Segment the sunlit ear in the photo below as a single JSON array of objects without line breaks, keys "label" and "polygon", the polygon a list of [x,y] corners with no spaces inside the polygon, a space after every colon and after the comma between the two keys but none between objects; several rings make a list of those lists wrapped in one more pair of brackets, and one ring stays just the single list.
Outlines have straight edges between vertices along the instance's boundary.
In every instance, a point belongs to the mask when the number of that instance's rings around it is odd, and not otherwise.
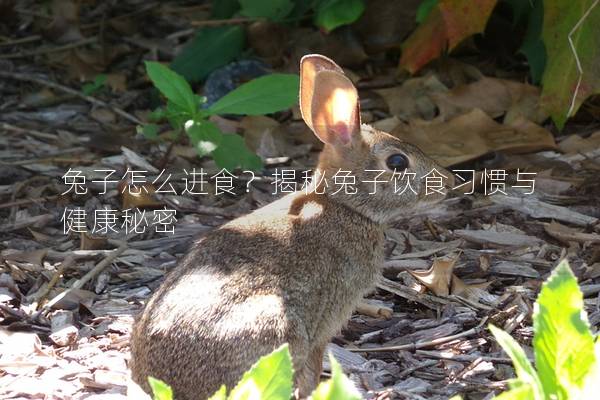
[{"label": "sunlit ear", "polygon": [[347,144],[351,142],[352,136],[360,130],[360,115],[357,90],[348,78],[336,71],[321,71],[316,74],[314,80],[314,93],[311,108],[312,129],[319,139],[326,143],[333,144]]},{"label": "sunlit ear", "polygon": [[300,108],[302,116],[307,125],[312,129],[312,101],[314,93],[314,84],[315,77],[318,72],[327,70],[336,71],[343,74],[343,70],[331,60],[324,56],[316,54],[311,54],[303,57],[300,62]]}]

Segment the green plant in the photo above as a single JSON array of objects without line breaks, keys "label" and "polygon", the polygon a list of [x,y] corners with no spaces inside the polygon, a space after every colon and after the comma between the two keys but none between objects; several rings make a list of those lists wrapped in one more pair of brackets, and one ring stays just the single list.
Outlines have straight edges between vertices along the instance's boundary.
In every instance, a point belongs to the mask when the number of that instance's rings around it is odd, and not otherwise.
[{"label": "green plant", "polygon": [[[208,400],[240,400],[244,399],[277,400],[288,400],[292,397],[293,385],[293,373],[292,360],[286,343],[268,355],[261,357],[243,376],[236,386],[227,395],[227,389],[224,385]],[[330,353],[330,361],[332,369],[332,378],[320,384],[315,390],[310,398],[314,400],[360,400],[361,396],[352,383],[343,373],[341,367]],[[153,378],[149,379],[155,400],[172,400],[173,396],[170,387],[162,381]]]},{"label": "green plant", "polygon": [[[225,19],[239,17],[248,18],[252,20],[267,20],[285,24],[293,23],[307,17],[312,16],[313,23],[322,30],[329,32],[341,26],[353,23],[361,16],[365,8],[365,0],[214,0],[211,18],[218,19]],[[221,26],[219,27],[207,27],[200,29],[171,64],[172,69],[185,77],[189,82],[202,81],[214,70],[234,60],[245,50],[245,30],[240,26]]]},{"label": "green plant", "polygon": [[[268,114],[289,108],[297,102],[299,79],[295,74],[273,74],[260,77],[244,84],[223,97],[206,109],[200,107],[207,99],[194,93],[185,78],[160,63],[154,62],[146,62],[147,73],[154,85],[167,100],[166,106],[155,111],[152,118],[156,120],[167,119],[177,134],[184,131],[200,157],[211,155],[219,167],[232,170],[238,167],[255,170],[261,167],[261,160],[245,146],[243,138],[233,133],[224,133],[212,122],[207,119],[212,115],[228,114],[249,115]],[[158,127],[154,124],[147,124],[138,128],[141,133],[152,139],[157,137]]]},{"label": "green plant", "polygon": [[536,369],[532,366],[523,349],[509,334],[494,326],[490,326],[491,332],[513,362],[517,377],[509,383],[510,389],[496,398],[504,400],[523,399],[545,400],[588,399],[597,398],[600,387],[600,371],[599,367],[600,343],[592,333],[583,306],[583,296],[567,261],[562,261],[544,284],[536,302],[533,315],[534,338],[533,343]]},{"label": "green plant", "polygon": [[89,96],[90,95],[96,92],[102,88],[105,84],[108,78],[106,74],[99,74],[95,76],[94,80],[83,85],[81,89],[84,94]]},{"label": "green plant", "polygon": [[529,64],[532,81],[542,85],[541,105],[550,115],[557,126],[562,129],[567,119],[572,116],[587,98],[600,92],[600,77],[597,73],[597,66],[600,62],[600,48],[595,41],[600,35],[600,3],[596,0],[581,0],[574,3],[570,0],[423,0],[417,12],[418,28],[403,42],[400,66],[413,73],[445,52],[453,50],[467,37],[484,31],[487,22],[498,3],[506,3],[512,8],[513,24],[527,27],[518,52],[524,54]]}]

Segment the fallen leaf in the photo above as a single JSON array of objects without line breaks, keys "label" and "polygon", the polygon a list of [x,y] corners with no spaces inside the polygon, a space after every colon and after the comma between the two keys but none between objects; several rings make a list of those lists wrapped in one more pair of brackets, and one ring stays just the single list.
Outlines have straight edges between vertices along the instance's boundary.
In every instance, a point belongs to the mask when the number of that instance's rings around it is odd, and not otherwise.
[{"label": "fallen leaf", "polygon": [[544,0],[542,36],[545,45],[547,57],[546,66],[542,78],[542,89],[541,104],[551,115],[554,121],[561,130],[567,118],[573,116],[585,99],[596,93],[600,93],[600,75],[597,70],[600,63],[600,47],[596,41],[600,36],[600,3],[596,0],[582,0],[575,3],[568,0]]},{"label": "fallen leaf", "polygon": [[390,113],[400,119],[406,121],[416,118],[431,120],[436,116],[437,112],[435,101],[432,98],[434,93],[445,93],[449,89],[433,75],[430,76],[408,79],[400,86],[375,90],[386,102]]},{"label": "fallen leaf", "polygon": [[357,32],[364,46],[366,51],[370,54],[382,52],[391,49],[400,47],[401,42],[415,27],[415,21],[416,11],[421,0],[406,0],[400,1],[378,0],[367,0],[365,10],[361,18],[352,25],[353,29]]},{"label": "fallen leaf", "polygon": [[489,17],[496,4],[496,0],[481,0],[476,2],[469,0],[440,0],[429,13],[423,22],[402,45],[402,56],[400,60],[400,67],[407,69],[410,73],[414,73],[433,59],[441,55],[446,48],[450,51],[466,38],[473,34],[483,32]]},{"label": "fallen leaf", "polygon": [[508,80],[484,77],[475,82],[458,86],[447,92],[432,93],[431,96],[438,108],[440,113],[446,120],[456,115],[478,108],[487,113],[490,117],[495,118],[506,115],[505,122],[509,122],[521,116],[538,123],[542,122],[547,118],[547,114],[540,110],[539,103],[540,89],[534,86]]},{"label": "fallen leaf", "polygon": [[80,250],[92,250],[105,249],[107,242],[107,237],[95,237],[91,235],[86,232],[82,232],[80,236]]},{"label": "fallen leaf", "polygon": [[452,273],[457,259],[444,260],[442,259],[436,259],[433,263],[430,269],[424,271],[418,270],[407,270],[410,274],[434,293],[439,296],[448,296],[450,292],[450,286],[452,278]]},{"label": "fallen leaf", "polygon": [[586,138],[582,138],[582,137],[576,134],[569,135],[566,139],[562,140],[558,145],[558,148],[562,151],[568,154],[585,153],[591,150],[600,148],[600,131],[598,131]]},{"label": "fallen leaf", "polygon": [[492,151],[531,152],[554,149],[556,147],[553,136],[550,132],[536,125],[531,125],[521,118],[517,121],[521,124],[514,127],[499,124],[478,108],[469,112],[455,117],[446,122],[438,121],[429,122],[413,120],[410,125],[402,124],[396,127],[391,133],[401,139],[417,146],[426,154],[445,167],[476,159]]},{"label": "fallen leaf", "polygon": [[121,181],[119,185],[119,190],[121,191],[122,201],[122,210],[134,208],[150,208],[163,206],[164,204],[156,199],[155,194],[156,190],[153,184],[147,183],[138,185],[134,188],[133,186],[129,189],[122,190],[123,181]]}]

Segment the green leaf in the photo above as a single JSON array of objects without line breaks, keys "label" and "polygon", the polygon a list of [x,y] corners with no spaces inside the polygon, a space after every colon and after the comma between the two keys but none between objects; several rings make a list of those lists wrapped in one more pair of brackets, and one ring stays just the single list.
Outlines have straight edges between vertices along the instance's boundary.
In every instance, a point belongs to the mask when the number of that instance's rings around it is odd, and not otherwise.
[{"label": "green leaf", "polygon": [[298,75],[292,74],[269,74],[255,79],[240,86],[223,97],[213,104],[208,110],[212,114],[234,114],[257,115],[272,113],[289,108],[298,102],[299,79]]},{"label": "green leaf", "polygon": [[188,120],[185,124],[185,130],[193,145],[197,152],[199,157],[202,157],[212,152],[222,143],[223,135],[219,129],[214,123],[207,121],[203,121],[197,122],[193,120]]},{"label": "green leaf", "polygon": [[208,400],[226,400],[227,398],[226,389],[225,385],[222,385],[219,390],[212,395]]},{"label": "green leaf", "polygon": [[[600,47],[597,42],[600,35],[600,3],[595,0],[581,0],[574,2],[570,0],[544,0],[542,37],[545,45],[547,56],[546,66],[541,80],[542,84],[541,104],[544,109],[549,112],[556,125],[562,129],[568,117],[573,116],[585,99],[594,94],[600,93],[600,74],[598,68],[600,64]],[[569,41],[570,36],[582,70],[582,75],[578,70],[578,63]]]},{"label": "green leaf", "polygon": [[331,379],[320,384],[318,386],[312,394],[310,399],[315,400],[335,400],[339,399],[350,400],[359,400],[363,398],[354,385],[350,380],[343,372],[341,367],[330,352],[329,356],[332,373]]},{"label": "green leaf", "polygon": [[239,0],[241,7],[240,13],[245,16],[253,18],[266,18],[274,21],[278,21],[288,16],[294,7],[294,3],[289,0]]},{"label": "green leaf", "polygon": [[533,388],[529,385],[523,385],[504,392],[499,395],[494,397],[495,400],[529,400],[534,399],[535,393]]},{"label": "green leaf", "polygon": [[100,74],[95,77],[93,82],[87,83],[82,86],[82,91],[84,94],[89,96],[104,86],[105,83],[107,79],[107,75],[105,74]]},{"label": "green leaf", "polygon": [[141,134],[148,139],[156,139],[158,136],[159,129],[160,129],[158,125],[154,124],[146,124],[142,125],[138,125],[136,128],[136,131]]},{"label": "green leaf", "polygon": [[536,365],[541,383],[548,399],[554,396],[557,399],[580,398],[574,395],[583,387],[586,375],[595,367],[595,357],[594,340],[583,307],[583,297],[575,278],[567,262],[562,261],[543,285],[534,308],[533,318],[534,336],[533,342],[535,353]]},{"label": "green leaf", "polygon": [[224,26],[220,27],[210,27],[199,30],[196,35],[184,48],[171,64],[171,68],[185,77],[188,81],[193,82],[204,80],[212,71],[233,61],[243,50],[245,43],[245,36],[243,28],[239,26]]},{"label": "green leaf", "polygon": [[183,109],[178,105],[168,100],[167,105],[165,112],[165,116],[173,128],[177,130],[182,129],[186,121],[195,116],[190,114],[187,110]]},{"label": "green leaf", "polygon": [[315,24],[329,32],[340,26],[350,24],[359,19],[365,9],[365,4],[363,0],[324,0],[318,4],[315,16]]},{"label": "green leaf", "polygon": [[146,61],[145,63],[147,72],[154,85],[179,111],[187,113],[192,116],[196,113],[197,107],[195,95],[187,81],[180,75],[158,62]]},{"label": "green leaf", "polygon": [[417,10],[416,16],[416,20],[419,24],[423,22],[429,14],[433,8],[437,5],[438,1],[439,0],[423,0],[419,6]]},{"label": "green leaf", "polygon": [[262,162],[260,158],[247,148],[242,137],[236,134],[224,134],[221,143],[217,149],[212,152],[212,156],[217,165],[221,168],[224,168],[231,172],[238,167],[251,170],[259,170],[262,166]]},{"label": "green leaf", "polygon": [[230,18],[239,10],[240,6],[238,0],[220,0],[211,2],[211,19],[226,19]]},{"label": "green leaf", "polygon": [[[530,72],[533,83],[538,84],[541,80],[546,63],[546,50],[541,36],[542,32],[543,14],[543,0],[533,0],[533,7],[529,14],[529,20],[526,33],[521,47],[518,51],[524,54],[528,61],[530,68]],[[524,2],[519,2],[522,4],[529,4]]]},{"label": "green leaf", "polygon": [[489,329],[497,341],[512,360],[518,380],[509,383],[512,389],[525,385],[529,386],[533,394],[531,399],[540,400],[544,400],[544,393],[538,375],[529,361],[524,351],[516,341],[506,332],[492,325],[489,325]]},{"label": "green leaf", "polygon": [[148,377],[148,381],[152,390],[153,394],[153,400],[172,400],[173,398],[172,390],[169,385],[162,381],[163,380],[156,379],[152,377]]},{"label": "green leaf", "polygon": [[231,400],[247,400],[251,399],[272,400],[286,400],[290,398],[292,394],[292,387],[293,375],[292,360],[288,349],[288,345],[284,344],[270,354],[262,357],[258,361],[250,370],[245,373],[240,381],[231,392],[229,398]]}]

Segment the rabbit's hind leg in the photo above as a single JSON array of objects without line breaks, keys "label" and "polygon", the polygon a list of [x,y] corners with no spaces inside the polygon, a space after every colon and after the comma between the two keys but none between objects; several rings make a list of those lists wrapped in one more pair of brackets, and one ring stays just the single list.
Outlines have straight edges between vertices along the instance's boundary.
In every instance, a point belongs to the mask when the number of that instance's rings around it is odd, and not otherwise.
[{"label": "rabbit's hind leg", "polygon": [[324,352],[327,344],[315,347],[309,352],[309,353],[307,358],[302,366],[297,371],[295,377],[296,385],[299,390],[299,394],[300,398],[307,398],[317,386],[319,382],[322,369],[322,364]]}]

